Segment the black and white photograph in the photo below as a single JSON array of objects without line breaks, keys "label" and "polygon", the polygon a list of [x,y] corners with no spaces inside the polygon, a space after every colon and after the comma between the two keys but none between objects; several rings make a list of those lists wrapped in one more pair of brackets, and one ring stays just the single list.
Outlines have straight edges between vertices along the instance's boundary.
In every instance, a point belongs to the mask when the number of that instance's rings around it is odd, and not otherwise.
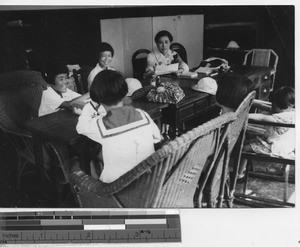
[{"label": "black and white photograph", "polygon": [[[125,5],[0,5],[0,207],[3,214],[0,218],[0,243],[76,243],[137,243],[152,242],[151,246],[182,246],[300,246],[300,235],[296,230],[297,217],[295,152],[296,140],[295,80],[296,4],[242,5],[202,5],[195,2],[191,5]],[[29,230],[42,230],[45,235],[54,230],[69,237],[69,242],[41,239],[29,234]],[[140,213],[130,217],[133,212],[146,212],[147,227],[138,225]],[[111,209],[110,216],[106,226],[99,222],[107,217],[99,213]],[[102,225],[101,234],[91,227],[93,219]],[[18,231],[30,235],[27,239],[12,236]],[[47,209],[69,213],[52,216]],[[37,215],[17,214],[22,208]],[[74,230],[81,229],[80,238],[74,235]],[[83,228],[76,224],[85,220],[86,224]],[[126,212],[126,219],[120,219],[121,212]],[[134,226],[141,227],[135,233]]]}]

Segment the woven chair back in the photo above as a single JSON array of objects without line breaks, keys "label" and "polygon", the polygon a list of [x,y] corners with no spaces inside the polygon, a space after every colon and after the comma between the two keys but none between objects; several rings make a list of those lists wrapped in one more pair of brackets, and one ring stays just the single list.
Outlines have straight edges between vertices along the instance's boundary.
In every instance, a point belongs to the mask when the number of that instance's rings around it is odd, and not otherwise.
[{"label": "woven chair back", "polygon": [[16,71],[5,73],[0,75],[0,128],[4,133],[14,148],[18,157],[17,183],[17,187],[19,190],[24,167],[29,163],[34,164],[34,160],[32,144],[32,133],[24,128],[23,127],[26,121],[37,116],[43,90],[48,86],[39,72],[33,71],[23,70],[21,71]]},{"label": "woven chair back", "polygon": [[43,90],[48,86],[41,76],[40,72],[23,70],[24,71],[16,71],[5,73],[0,75],[0,125],[3,130],[6,131],[19,129],[25,122],[27,120],[38,116],[38,111],[40,103]]},{"label": "woven chair back", "polygon": [[80,171],[72,173],[72,180],[79,189],[78,196],[81,207],[121,207],[132,208],[165,207],[194,207],[194,196],[200,175],[208,160],[212,161],[215,159],[208,159],[208,157],[215,156],[216,152],[219,148],[220,141],[222,134],[227,128],[229,124],[235,117],[233,113],[229,113],[208,122],[186,133],[167,144],[115,181],[110,184],[105,184],[98,180],[97,181]]},{"label": "woven chair back", "polygon": [[273,67],[276,69],[278,61],[278,56],[273,50],[269,49],[253,49],[249,51],[245,56],[243,64],[246,65],[248,64],[254,66],[268,66]]},{"label": "woven chair back", "polygon": [[245,133],[246,127],[247,129],[249,111],[252,104],[253,99],[255,98],[256,92],[254,91],[247,95],[247,97],[243,101],[235,112],[235,120],[229,125],[229,129],[225,149],[219,162],[215,164],[213,171],[210,176],[209,182],[206,186],[205,191],[205,200],[208,204],[208,207],[221,207],[224,194],[225,181],[228,177],[228,167],[229,158],[232,157],[233,176],[230,182],[230,189],[228,186],[228,196],[235,188],[237,172],[243,144]]}]

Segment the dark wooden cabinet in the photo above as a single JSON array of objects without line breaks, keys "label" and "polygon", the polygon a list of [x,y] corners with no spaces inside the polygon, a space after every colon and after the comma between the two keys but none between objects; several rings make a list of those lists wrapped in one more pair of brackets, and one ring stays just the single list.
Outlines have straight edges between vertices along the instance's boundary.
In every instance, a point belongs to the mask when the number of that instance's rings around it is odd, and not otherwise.
[{"label": "dark wooden cabinet", "polygon": [[266,73],[259,76],[258,75],[259,79],[259,87],[257,91],[257,98],[261,100],[269,101],[270,87],[271,83],[270,78],[270,72]]}]

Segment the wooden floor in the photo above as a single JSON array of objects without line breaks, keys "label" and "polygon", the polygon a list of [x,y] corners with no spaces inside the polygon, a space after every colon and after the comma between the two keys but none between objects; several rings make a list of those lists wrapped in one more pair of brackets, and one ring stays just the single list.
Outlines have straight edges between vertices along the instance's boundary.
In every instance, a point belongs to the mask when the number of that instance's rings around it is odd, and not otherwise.
[{"label": "wooden floor", "polygon": [[[17,207],[38,208],[42,207],[53,208],[58,207],[57,194],[49,182],[47,185],[46,190],[42,191],[39,186],[39,181],[37,173],[31,167],[30,171],[33,171],[22,178],[21,189],[17,191],[16,184],[16,170],[17,158],[11,145],[2,139],[0,145],[0,207]],[[281,182],[273,182],[254,178],[250,178],[249,182],[248,191],[252,195],[257,195],[265,198],[282,200],[283,196],[283,192],[284,184]],[[295,185],[291,184],[288,188],[288,202],[295,202]],[[72,208],[77,207],[74,198],[71,197],[62,207]],[[281,167],[275,164],[273,164],[268,170],[275,173],[281,172]],[[236,189],[239,193],[242,189],[242,184],[238,183]],[[250,207],[237,204],[233,204],[235,208],[241,208]],[[266,169],[258,164],[255,169]]]}]

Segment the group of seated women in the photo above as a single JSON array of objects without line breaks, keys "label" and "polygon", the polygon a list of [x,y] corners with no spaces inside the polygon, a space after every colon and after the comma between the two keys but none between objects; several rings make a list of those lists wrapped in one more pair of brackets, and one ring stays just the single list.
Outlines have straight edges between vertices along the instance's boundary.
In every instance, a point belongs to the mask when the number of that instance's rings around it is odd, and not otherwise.
[{"label": "group of seated women", "polygon": [[[126,79],[110,65],[114,55],[114,49],[107,43],[101,43],[99,48],[99,60],[95,67],[88,76],[88,87],[91,100],[83,108],[76,127],[78,133],[86,136],[102,146],[101,150],[97,154],[97,162],[91,162],[91,175],[107,183],[112,182],[131,169],[154,152],[154,144],[162,141],[162,136],[158,127],[147,113],[140,109],[125,105],[123,100],[130,89],[130,79]],[[45,78],[49,85],[48,89],[43,92],[39,113],[39,117],[65,108],[72,109],[71,101],[80,95],[67,88],[68,80],[68,72],[66,66],[50,66]],[[246,77],[233,73],[225,73],[218,81],[218,88],[216,94],[216,101],[221,110],[220,114],[236,110],[245,97],[254,89],[252,81]],[[176,74],[179,75],[184,71],[190,70],[188,66],[175,51],[170,51],[170,45],[173,40],[172,34],[164,30],[157,33],[155,37],[156,49],[148,55],[145,78],[152,78],[156,76],[156,70],[158,66],[179,63],[179,69]],[[268,115],[268,120],[275,122],[281,120],[289,123],[294,122],[294,89],[285,87],[278,90],[270,108],[271,115]],[[252,141],[247,147],[256,152],[260,152],[263,145],[265,152],[272,152],[273,145],[270,141],[274,135],[283,135],[287,130],[277,128],[276,131],[269,131],[269,135]],[[260,115],[251,115],[250,118],[256,118]]]}]

